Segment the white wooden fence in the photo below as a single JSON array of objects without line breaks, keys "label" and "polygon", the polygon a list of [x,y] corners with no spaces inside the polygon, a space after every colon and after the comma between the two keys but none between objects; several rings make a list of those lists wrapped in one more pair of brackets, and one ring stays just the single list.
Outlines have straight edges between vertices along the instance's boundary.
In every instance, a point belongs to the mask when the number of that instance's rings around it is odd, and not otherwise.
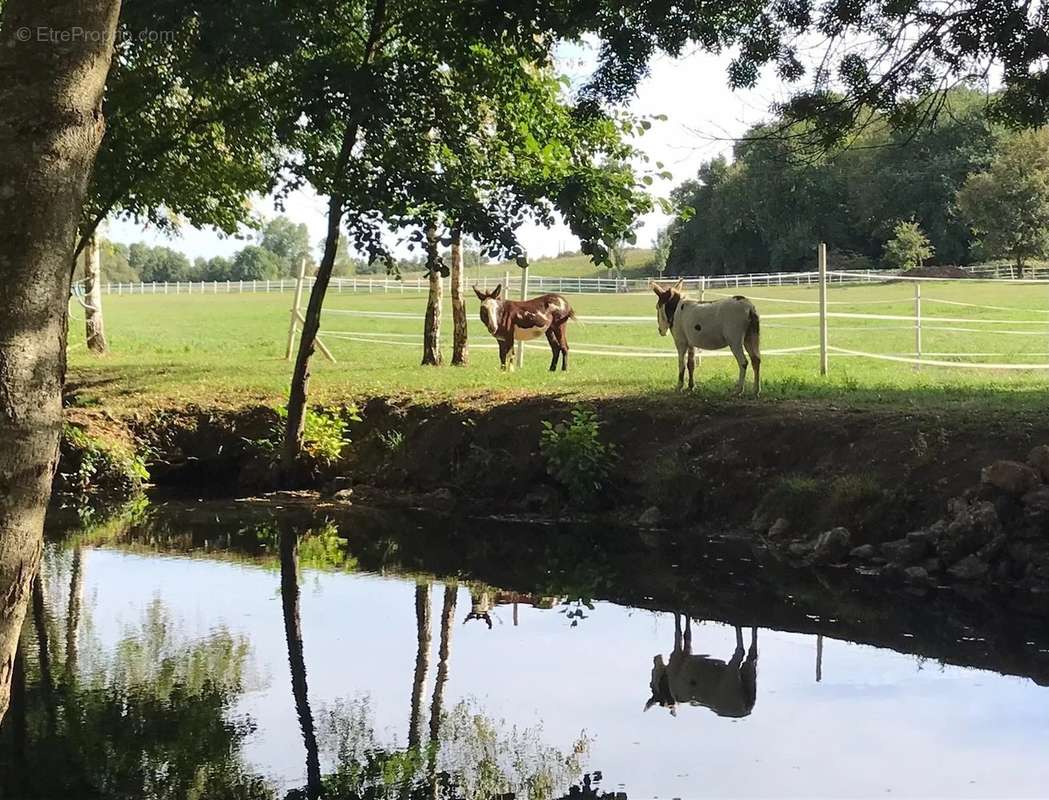
[{"label": "white wooden fence", "polygon": [[[109,295],[190,295],[292,292],[298,281],[292,277],[278,280],[108,283],[103,285],[103,293]],[[648,291],[649,279],[562,277],[552,277],[529,275],[527,288],[534,293],[552,292],[563,293],[620,293]],[[808,285],[818,284],[818,272],[784,272],[692,277],[683,278],[686,288],[693,290]],[[331,279],[329,293],[383,293],[394,294],[428,292],[428,279],[424,277],[398,278],[383,276],[354,276]],[[508,273],[510,279],[488,275],[477,279],[467,279],[485,290],[503,282],[508,292],[520,292],[522,277],[519,270]],[[836,272],[830,279],[834,283],[873,282],[895,273],[883,271]],[[306,276],[304,287],[308,292],[312,287],[314,278]],[[679,279],[674,277],[664,279],[670,283]]]}]

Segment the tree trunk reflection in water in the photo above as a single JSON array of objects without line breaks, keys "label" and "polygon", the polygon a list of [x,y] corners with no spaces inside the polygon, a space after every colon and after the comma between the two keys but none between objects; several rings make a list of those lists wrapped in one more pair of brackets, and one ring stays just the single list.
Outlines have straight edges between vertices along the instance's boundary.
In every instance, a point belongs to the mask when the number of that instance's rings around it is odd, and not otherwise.
[{"label": "tree trunk reflection in water", "polygon": [[37,641],[41,689],[43,695],[49,734],[55,733],[56,717],[53,675],[51,665],[51,654],[46,602],[43,585],[43,561],[40,566],[32,585],[32,599],[34,628]]},{"label": "tree trunk reflection in water", "polygon": [[298,537],[292,530],[283,529],[280,536],[281,572],[281,592],[284,621],[293,694],[306,752],[307,793],[310,799],[319,798],[321,793],[321,781],[318,749],[313,718],[309,703],[300,616],[300,598],[298,582]]},{"label": "tree trunk reflection in water", "polygon": [[444,688],[448,678],[450,648],[458,589],[457,585],[451,584],[445,586],[441,620],[441,634],[439,650],[439,662],[431,705],[430,728],[429,776],[434,795],[437,796],[436,772]]},{"label": "tree trunk reflection in water", "polygon": [[83,555],[81,547],[76,546],[73,552],[66,626],[66,648],[64,668],[64,679],[66,684],[70,684],[75,678],[78,659],[78,643],[83,587]]},{"label": "tree trunk reflection in water", "polygon": [[421,731],[422,701],[427,677],[431,637],[430,632],[429,584],[417,584],[415,591],[415,604],[417,627],[417,650],[411,704],[411,713],[408,737],[408,745],[410,749],[417,749],[421,743]]}]

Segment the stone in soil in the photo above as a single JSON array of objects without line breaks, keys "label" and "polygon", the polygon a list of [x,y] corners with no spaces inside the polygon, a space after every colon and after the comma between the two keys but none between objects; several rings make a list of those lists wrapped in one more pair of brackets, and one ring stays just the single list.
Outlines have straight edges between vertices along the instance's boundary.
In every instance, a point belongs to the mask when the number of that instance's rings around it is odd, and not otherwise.
[{"label": "stone in soil", "polygon": [[928,554],[930,547],[928,541],[914,540],[907,538],[883,543],[880,548],[881,554],[891,562],[904,566],[916,564],[924,559]]},{"label": "stone in soil", "polygon": [[989,565],[974,555],[969,555],[950,567],[947,571],[952,578],[963,581],[975,581],[986,577],[989,571]]},{"label": "stone in soil", "polygon": [[1042,485],[1023,495],[1021,499],[1023,505],[1027,511],[1040,512],[1049,512],[1049,486]]},{"label": "stone in soil", "polygon": [[812,553],[814,560],[819,563],[833,563],[843,560],[851,550],[851,534],[845,527],[836,527],[820,534],[815,541]]},{"label": "stone in soil", "polygon": [[1040,475],[1042,480],[1049,483],[1049,445],[1041,445],[1032,449],[1029,454],[1027,460],[1028,465],[1037,470]]},{"label": "stone in soil", "polygon": [[876,554],[876,550],[872,544],[865,544],[854,548],[849,554],[850,558],[861,561],[870,561]]},{"label": "stone in soil", "polygon": [[768,539],[779,539],[783,538],[789,533],[790,527],[789,521],[783,517],[777,518],[777,519],[768,530]]},{"label": "stone in soil", "polygon": [[1019,497],[1036,488],[1042,482],[1042,476],[1038,470],[1026,464],[1020,462],[1007,460],[999,460],[984,468],[981,473],[981,481],[1015,497]]},{"label": "stone in soil", "polygon": [[642,513],[638,518],[637,523],[642,526],[647,527],[654,527],[659,525],[662,520],[662,513],[659,508],[655,506],[651,506]]}]

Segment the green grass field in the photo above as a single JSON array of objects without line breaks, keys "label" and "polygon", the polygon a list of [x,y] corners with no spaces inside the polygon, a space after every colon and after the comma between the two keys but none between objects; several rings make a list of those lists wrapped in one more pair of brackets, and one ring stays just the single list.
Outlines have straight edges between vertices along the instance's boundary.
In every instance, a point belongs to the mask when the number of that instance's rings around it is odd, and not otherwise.
[{"label": "green grass field", "polygon": [[[316,401],[330,403],[378,393],[437,399],[451,397],[481,402],[531,394],[592,398],[671,392],[677,380],[672,339],[657,335],[652,294],[568,295],[579,316],[638,316],[640,323],[585,321],[570,327],[570,373],[548,373],[549,352],[544,339],[531,344],[523,371],[500,373],[492,341],[477,319],[477,300],[469,298],[472,352],[468,368],[420,368],[423,295],[419,293],[330,294],[323,325],[338,364],[315,358],[312,388]],[[70,349],[70,375],[80,403],[104,402],[107,407],[126,410],[196,403],[202,405],[240,405],[246,402],[280,403],[286,391],[291,366],[284,360],[291,294],[105,297],[106,326],[113,353],[100,359],[85,352],[79,308],[74,305]],[[755,288],[747,291],[761,311],[766,399],[816,399],[842,406],[889,404],[1037,410],[1043,406],[1049,370],[967,369],[960,367],[922,367],[831,353],[829,376],[819,377],[816,351],[777,355],[775,351],[817,345],[817,319],[776,315],[814,313],[817,287]],[[923,355],[939,361],[1049,364],[1049,285],[997,284],[969,281],[923,284]],[[915,351],[913,321],[832,318],[828,329],[831,346],[909,358]],[[908,316],[913,313],[913,286],[900,282],[830,288],[831,312]],[[727,395],[738,371],[732,358],[707,355],[697,370],[701,398]],[[446,359],[451,347],[450,309],[446,301],[443,340]],[[418,318],[373,318],[374,312],[407,314]],[[1002,310],[951,304],[999,306]],[[638,356],[609,353],[626,349]]]}]

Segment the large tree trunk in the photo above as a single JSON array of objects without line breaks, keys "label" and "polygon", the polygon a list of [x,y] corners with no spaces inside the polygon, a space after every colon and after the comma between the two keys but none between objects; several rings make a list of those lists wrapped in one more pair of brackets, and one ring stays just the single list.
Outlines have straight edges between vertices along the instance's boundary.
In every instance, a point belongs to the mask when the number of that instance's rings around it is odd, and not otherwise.
[{"label": "large tree trunk", "polygon": [[[67,315],[74,242],[86,189],[103,132],[102,93],[110,63],[120,0],[7,0],[0,21],[0,230],[0,274],[6,295],[0,306],[0,636],[0,720],[6,712],[15,651],[41,549],[43,519],[56,463],[62,422],[61,389],[64,381]],[[81,39],[67,44],[36,40],[38,30],[83,31]]]},{"label": "large tree trunk", "polygon": [[454,227],[451,234],[451,300],[453,320],[453,343],[452,366],[466,366],[469,358],[467,316],[464,294],[464,284],[465,280],[462,244],[462,233],[460,228]]},{"label": "large tree trunk", "polygon": [[430,640],[430,615],[429,586],[425,584],[417,584],[415,592],[415,604],[417,627],[417,649],[411,703],[411,712],[408,737],[408,747],[413,750],[421,746],[422,726],[422,701],[428,672]]},{"label": "large tree trunk", "polygon": [[429,224],[426,231],[427,265],[429,272],[429,290],[424,321],[424,335],[422,365],[440,366],[442,362],[440,343],[443,295],[443,279],[439,268],[437,234],[435,225]]},{"label": "large tree trunk", "polygon": [[84,252],[84,276],[86,343],[89,351],[103,355],[108,349],[104,328],[102,305],[100,253],[97,238],[93,235],[87,242]]},{"label": "large tree trunk", "polygon": [[282,529],[280,535],[281,577],[281,593],[284,623],[293,695],[306,753],[307,796],[313,800],[321,795],[321,779],[318,748],[314,723],[308,697],[308,690],[301,625],[298,578],[297,533],[288,529]]}]

